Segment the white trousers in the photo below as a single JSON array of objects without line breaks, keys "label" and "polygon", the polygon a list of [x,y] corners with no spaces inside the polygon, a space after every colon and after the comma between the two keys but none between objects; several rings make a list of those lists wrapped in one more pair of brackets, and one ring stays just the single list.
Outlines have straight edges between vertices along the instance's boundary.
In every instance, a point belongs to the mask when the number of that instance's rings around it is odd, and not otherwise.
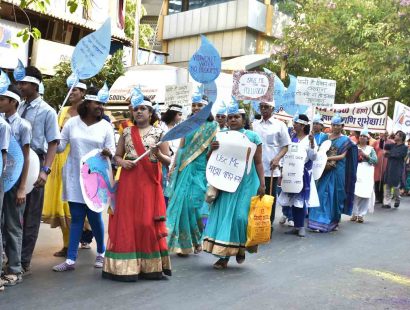
[{"label": "white trousers", "polygon": [[365,198],[359,197],[355,195],[354,197],[353,210],[353,215],[356,216],[362,216],[366,215],[369,209],[371,201],[371,198]]}]

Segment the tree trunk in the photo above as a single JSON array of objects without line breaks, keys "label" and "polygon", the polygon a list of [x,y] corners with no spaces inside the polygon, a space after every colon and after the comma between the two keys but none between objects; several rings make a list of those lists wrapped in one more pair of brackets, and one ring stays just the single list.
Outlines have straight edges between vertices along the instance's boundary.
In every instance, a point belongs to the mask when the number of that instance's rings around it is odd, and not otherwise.
[{"label": "tree trunk", "polygon": [[361,86],[363,87],[360,87],[360,88],[356,90],[352,97],[349,99],[348,103],[353,103],[357,102],[357,101],[363,92],[365,88],[365,87]]}]

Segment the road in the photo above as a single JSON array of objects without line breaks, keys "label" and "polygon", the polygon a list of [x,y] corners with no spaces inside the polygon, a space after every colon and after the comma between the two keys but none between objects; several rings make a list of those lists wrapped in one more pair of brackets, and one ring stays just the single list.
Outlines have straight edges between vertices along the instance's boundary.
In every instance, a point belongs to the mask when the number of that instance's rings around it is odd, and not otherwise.
[{"label": "road", "polygon": [[225,271],[213,270],[212,265],[217,259],[205,253],[184,258],[172,256],[173,276],[167,280],[157,281],[141,281],[134,283],[121,283],[102,279],[100,270],[93,268],[95,250],[81,250],[75,271],[62,273],[51,272],[51,267],[62,260],[51,255],[61,247],[61,237],[59,229],[50,229],[48,225],[42,224],[40,235],[33,260],[32,275],[25,277],[23,283],[0,292],[0,309],[178,309],[327,309],[410,309],[410,199],[405,197],[399,209],[384,210],[378,204],[374,214],[366,217],[364,224],[353,223],[345,216],[339,230],[328,234],[308,233],[306,239],[283,234],[289,228],[276,225],[271,243],[260,247],[259,253],[247,256],[245,264],[239,265],[233,260]]}]

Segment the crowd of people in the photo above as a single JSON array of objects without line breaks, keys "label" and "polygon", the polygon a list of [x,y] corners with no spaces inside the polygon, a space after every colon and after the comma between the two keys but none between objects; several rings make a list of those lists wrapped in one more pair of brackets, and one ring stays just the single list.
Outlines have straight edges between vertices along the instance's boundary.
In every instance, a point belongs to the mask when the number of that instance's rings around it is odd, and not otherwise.
[{"label": "crowd of people", "polygon": [[[251,198],[268,194],[271,188],[274,198],[271,216],[272,232],[277,205],[283,209],[279,224],[291,226],[287,233],[304,238],[308,230],[325,233],[338,230],[342,214],[351,216],[350,221],[363,223],[367,213],[372,211],[376,202],[382,203],[383,208],[399,207],[401,195],[409,192],[406,134],[400,131],[390,136],[386,133],[372,137],[367,129],[346,136],[343,118],[337,114],[333,116],[330,128],[324,128],[324,122],[318,113],[311,122],[304,113],[294,117],[291,128],[274,116],[274,102],[260,102],[261,117],[249,123],[246,112],[234,102],[218,110],[214,118],[212,113],[201,126],[181,139],[159,143],[162,137],[181,121],[183,109],[178,105],[171,105],[161,117],[148,97],[130,98],[130,119],[121,123],[119,142],[115,143],[113,126],[103,111],[108,96],[100,96],[100,89],[78,82],[69,97],[69,105],[57,113],[39,94],[39,87],[42,80],[41,72],[35,67],[27,67],[25,77],[0,95],[0,146],[3,166],[1,172],[5,171],[9,147],[14,139],[22,149],[24,163],[20,178],[12,188],[4,193],[3,180],[0,181],[0,213],[2,217],[0,248],[4,253],[0,258],[2,269],[0,289],[20,283],[31,271],[31,260],[38,236],[41,221],[61,229],[63,248],[53,255],[65,260],[51,269],[57,272],[75,270],[79,249],[87,249],[94,238],[98,247],[94,267],[101,268],[103,278],[121,281],[134,281],[138,279],[160,279],[171,275],[171,252],[183,257],[204,251],[218,258],[213,267],[218,270],[227,268],[231,256],[240,264],[245,261],[245,252],[257,252],[257,246],[246,247],[248,216]],[[250,172],[244,174],[235,193],[219,191],[212,201],[206,200],[210,188],[206,176],[207,160],[221,146],[217,138],[218,131],[234,131],[244,134],[257,150],[246,164]],[[104,223],[102,214],[87,207],[79,182],[81,157],[95,149],[101,150],[101,155],[110,159],[116,172],[117,186],[115,210],[109,209],[108,240],[104,241]],[[304,155],[303,188],[297,194],[281,188],[282,166],[285,154],[291,146],[297,146]],[[33,190],[27,195],[25,189],[30,163],[30,148],[38,155],[41,169]],[[329,146],[324,172],[317,181],[312,177],[313,165],[324,142]],[[195,94],[192,99],[192,116],[209,104],[207,96]],[[147,151],[149,155],[136,162],[137,158]]]}]

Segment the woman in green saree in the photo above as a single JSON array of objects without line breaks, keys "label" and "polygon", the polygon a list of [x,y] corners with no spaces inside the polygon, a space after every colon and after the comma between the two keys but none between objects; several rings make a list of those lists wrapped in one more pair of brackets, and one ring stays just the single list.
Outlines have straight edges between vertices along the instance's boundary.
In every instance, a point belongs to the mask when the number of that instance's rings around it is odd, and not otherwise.
[{"label": "woman in green saree", "polygon": [[[207,185],[206,177],[207,149],[217,132],[218,126],[211,114],[206,122],[193,132],[182,139],[179,148],[177,152],[175,166],[171,168],[171,172],[170,183],[166,191],[166,195],[169,199],[167,211],[168,244],[170,252],[176,253],[180,256],[186,256],[192,253],[198,253],[203,249],[201,248],[203,227],[201,215],[201,208],[203,207]],[[201,95],[197,95],[192,98],[192,114],[198,113],[208,102],[207,98]]]}]

